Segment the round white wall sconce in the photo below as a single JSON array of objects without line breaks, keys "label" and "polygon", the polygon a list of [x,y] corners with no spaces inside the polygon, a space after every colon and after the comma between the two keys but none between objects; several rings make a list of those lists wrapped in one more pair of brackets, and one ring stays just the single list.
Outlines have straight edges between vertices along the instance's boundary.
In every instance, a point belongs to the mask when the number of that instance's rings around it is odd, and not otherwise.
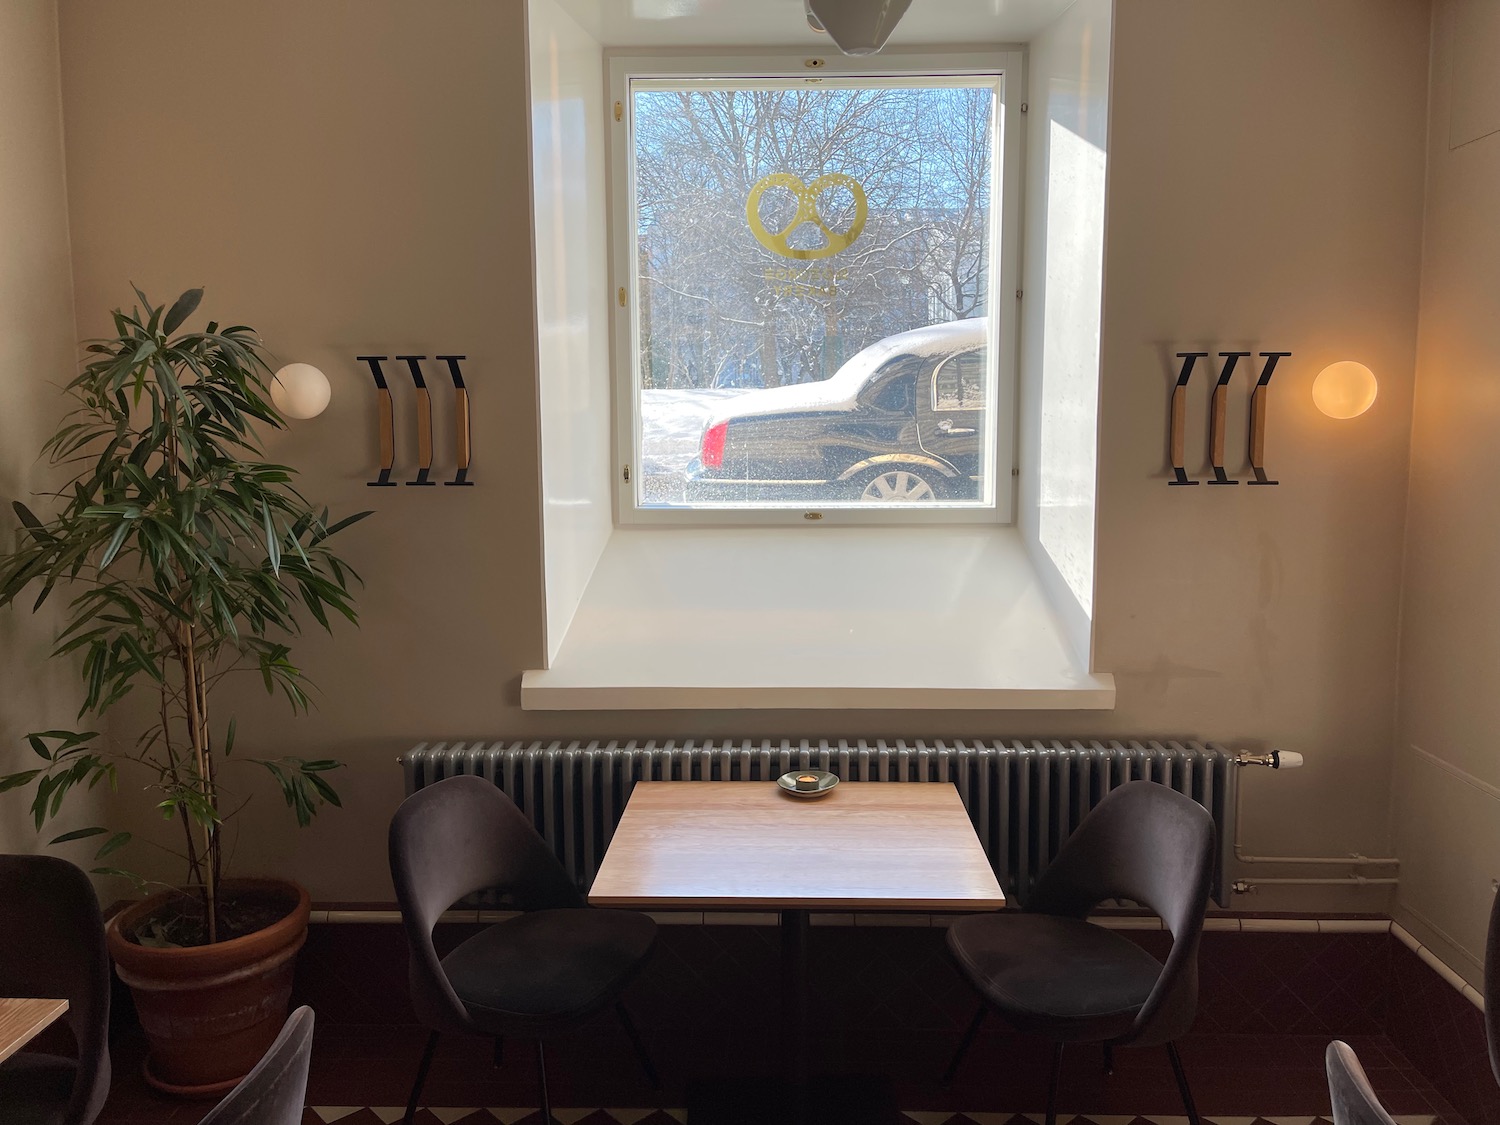
[{"label": "round white wall sconce", "polygon": [[289,418],[303,420],[315,417],[327,407],[331,398],[331,387],[326,375],[319,369],[307,363],[294,363],[281,367],[273,376],[270,389],[272,401],[279,412]]},{"label": "round white wall sconce", "polygon": [[1315,377],[1312,388],[1312,397],[1317,408],[1329,417],[1337,419],[1351,419],[1367,411],[1377,398],[1378,384],[1372,371],[1366,365],[1353,361],[1340,361],[1326,367]]}]

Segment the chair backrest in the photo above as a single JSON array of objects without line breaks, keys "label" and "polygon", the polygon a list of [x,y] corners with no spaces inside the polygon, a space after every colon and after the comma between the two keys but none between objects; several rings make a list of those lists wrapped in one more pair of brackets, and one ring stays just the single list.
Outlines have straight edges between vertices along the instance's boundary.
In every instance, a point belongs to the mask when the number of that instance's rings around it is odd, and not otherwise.
[{"label": "chair backrest", "polygon": [[1335,1125],[1395,1125],[1394,1120],[1381,1105],[1370,1084],[1364,1070],[1352,1048],[1342,1041],[1332,1041],[1326,1050],[1325,1060]]},{"label": "chair backrest", "polygon": [[1088,814],[1038,880],[1024,907],[1026,911],[1083,918],[1101,901],[1125,898],[1155,911],[1173,936],[1173,945],[1159,979],[1125,1041],[1147,1046],[1170,1041],[1188,1029],[1195,1013],[1197,996],[1197,951],[1211,886],[1216,829],[1208,811],[1190,798],[1156,782],[1138,780],[1114,789]]},{"label": "chair backrest", "polygon": [[304,1108],[314,1025],[314,1012],[304,1005],[291,1013],[276,1039],[253,1069],[201,1120],[200,1125],[302,1125]]},{"label": "chair backrest", "polygon": [[67,999],[69,1007],[64,1017],[78,1046],[78,1073],[69,1103],[59,1119],[69,1125],[85,1125],[97,1116],[108,1094],[111,1074],[108,1046],[110,967],[99,904],[90,880],[80,868],[60,858],[41,855],[0,855],[0,986],[0,996]]},{"label": "chair backrest", "polygon": [[518,910],[583,907],[586,903],[553,853],[509,797],[488,781],[468,775],[449,778],[417,791],[399,807],[390,824],[389,854],[392,877],[410,949],[410,978],[413,1004],[422,1023],[437,1030],[464,1030],[468,1024],[467,1012],[448,983],[432,941],[432,930],[440,915],[461,898],[490,887],[509,895]]},{"label": "chair backrest", "polygon": [[1500,924],[1500,894],[1496,894],[1492,904],[1486,946],[1484,969],[1484,1021],[1491,1069],[1496,1081],[1500,1084],[1500,962]]}]

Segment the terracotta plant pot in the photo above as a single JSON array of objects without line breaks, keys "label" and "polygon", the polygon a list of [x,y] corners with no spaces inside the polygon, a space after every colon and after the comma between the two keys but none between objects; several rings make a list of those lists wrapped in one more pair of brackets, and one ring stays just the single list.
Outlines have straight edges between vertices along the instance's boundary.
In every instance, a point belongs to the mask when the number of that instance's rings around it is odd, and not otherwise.
[{"label": "terracotta plant pot", "polygon": [[164,1092],[187,1097],[215,1097],[232,1088],[266,1052],[287,1017],[296,955],[306,940],[310,903],[307,890],[294,882],[275,879],[225,879],[220,894],[259,889],[297,904],[284,918],[259,931],[214,945],[155,949],[130,940],[124,935],[165,903],[174,892],[161,892],[118,912],[107,924],[107,944],[121,980],[131,988],[137,1012],[151,1047],[144,1071],[148,1083]]}]

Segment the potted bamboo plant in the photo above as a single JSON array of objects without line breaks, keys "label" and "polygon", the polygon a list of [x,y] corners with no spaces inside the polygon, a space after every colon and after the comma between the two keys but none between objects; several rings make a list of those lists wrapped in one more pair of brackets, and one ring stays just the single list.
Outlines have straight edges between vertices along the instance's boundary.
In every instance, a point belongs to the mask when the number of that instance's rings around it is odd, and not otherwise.
[{"label": "potted bamboo plant", "polygon": [[[104,730],[46,730],[28,736],[34,767],[0,777],[0,791],[30,788],[37,831],[59,814],[69,796],[102,784],[144,797],[166,820],[178,822],[185,878],[116,913],[108,924],[108,944],[152,1045],[147,1077],[165,1091],[209,1096],[232,1086],[264,1052],[286,1016],[294,957],[305,939],[309,904],[306,889],[285,880],[232,878],[225,874],[225,826],[249,801],[245,770],[269,772],[300,826],[338,797],[328,778],[337,761],[247,755],[236,745],[236,721],[210,706],[224,678],[248,671],[299,711],[307,710],[309,688],[288,649],[304,613],[326,629],[335,615],[356,622],[351,587],[359,578],[327,545],[330,537],[369,513],[334,521],[296,492],[292,469],[260,460],[256,427],[283,427],[269,393],[270,371],[255,333],[244,325],[178,332],[201,302],[202,289],[185,292],[171,307],[153,306],[137,288],[140,307],[112,313],[115,336],[88,344],[89,361],[66,389],[74,404],[42,451],[72,477],[50,500],[56,513],[44,520],[18,500],[19,546],[0,560],[0,606],[35,588],[34,611],[55,593],[69,599],[53,655],[81,662],[84,698],[78,724]],[[131,833],[95,826],[62,833],[51,844],[98,836],[94,872],[147,883],[109,858],[131,841]]]}]

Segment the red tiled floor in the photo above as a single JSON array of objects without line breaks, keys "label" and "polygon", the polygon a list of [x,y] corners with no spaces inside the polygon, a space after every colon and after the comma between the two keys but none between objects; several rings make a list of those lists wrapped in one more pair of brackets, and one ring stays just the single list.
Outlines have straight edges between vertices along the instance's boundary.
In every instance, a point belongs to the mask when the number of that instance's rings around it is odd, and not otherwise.
[{"label": "red tiled floor", "polygon": [[[953,1043],[937,1041],[928,1033],[816,1044],[817,1053],[830,1072],[881,1073],[890,1078],[902,1108],[945,1112],[1040,1112],[1044,1105],[1049,1047],[997,1029],[981,1031],[951,1090],[937,1082]],[[1323,1058],[1327,1036],[1201,1035],[1186,1036],[1180,1046],[1200,1112],[1207,1116],[1327,1116],[1329,1109]],[[657,1095],[640,1080],[627,1044],[612,1025],[604,1022],[549,1046],[548,1058],[555,1106],[682,1105],[688,1079],[695,1074],[756,1067],[757,1059],[725,1041],[703,1042],[680,1036],[656,1036],[650,1044],[667,1088]],[[419,1028],[325,1027],[318,1029],[307,1101],[316,1106],[402,1106],[425,1037]],[[1066,1114],[1180,1116],[1183,1112],[1164,1049],[1116,1050],[1114,1074],[1105,1077],[1098,1048],[1074,1047],[1066,1055],[1059,1109]],[[442,1042],[430,1074],[424,1103],[439,1106],[522,1106],[534,1103],[534,1061],[523,1043],[509,1046],[500,1069],[493,1068],[489,1041],[454,1036]],[[1389,1112],[1402,1115],[1436,1114],[1448,1125],[1465,1124],[1391,1042],[1382,1035],[1350,1036]],[[164,1100],[146,1087],[140,1076],[141,1043],[134,1037],[116,1046],[116,1085],[99,1125],[194,1125],[210,1106]],[[376,1125],[377,1116],[366,1111],[342,1119],[343,1125]],[[441,1125],[437,1118],[424,1115],[423,1125]]]}]

